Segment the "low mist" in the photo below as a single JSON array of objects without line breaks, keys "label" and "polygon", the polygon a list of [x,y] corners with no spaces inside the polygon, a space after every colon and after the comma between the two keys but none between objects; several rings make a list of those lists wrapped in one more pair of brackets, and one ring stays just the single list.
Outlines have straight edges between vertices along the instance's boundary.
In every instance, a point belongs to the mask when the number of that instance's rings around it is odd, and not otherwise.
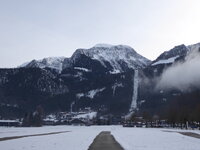
[{"label": "low mist", "polygon": [[173,65],[165,70],[164,71],[161,76],[160,79],[157,84],[156,89],[164,89],[168,90],[171,89],[175,89],[183,91],[189,91],[193,88],[199,88],[200,90],[200,49],[199,47],[191,50],[190,51],[186,57],[184,62],[180,63],[180,62]]}]

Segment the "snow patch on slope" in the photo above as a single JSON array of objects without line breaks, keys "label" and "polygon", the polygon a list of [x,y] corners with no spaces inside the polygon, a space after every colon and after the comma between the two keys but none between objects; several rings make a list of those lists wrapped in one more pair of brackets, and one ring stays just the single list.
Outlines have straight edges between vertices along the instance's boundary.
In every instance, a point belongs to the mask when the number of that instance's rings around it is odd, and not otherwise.
[{"label": "snow patch on slope", "polygon": [[86,93],[80,93],[76,94],[76,96],[79,100],[81,97],[87,97],[91,99],[92,99],[99,93],[105,90],[107,88],[103,87],[105,88],[91,90]]},{"label": "snow patch on slope", "polygon": [[105,90],[105,88],[100,88],[102,89],[97,89],[89,91],[86,96],[92,99],[93,99],[95,95],[98,95],[96,94]]},{"label": "snow patch on slope", "polygon": [[92,71],[86,68],[80,67],[74,67],[74,69],[83,71],[87,72],[91,72]]},{"label": "snow patch on slope", "polygon": [[176,59],[177,58],[180,56],[174,56],[176,57],[172,57],[168,59],[160,60],[152,64],[152,66],[158,65],[161,64],[166,64],[173,63]]},{"label": "snow patch on slope", "polygon": [[123,87],[123,84],[121,83],[116,83],[112,86],[113,92],[113,96],[114,96],[117,88],[122,87]]},{"label": "snow patch on slope", "polygon": [[115,69],[111,71],[108,72],[111,74],[116,74],[120,73],[120,70],[115,70]]}]

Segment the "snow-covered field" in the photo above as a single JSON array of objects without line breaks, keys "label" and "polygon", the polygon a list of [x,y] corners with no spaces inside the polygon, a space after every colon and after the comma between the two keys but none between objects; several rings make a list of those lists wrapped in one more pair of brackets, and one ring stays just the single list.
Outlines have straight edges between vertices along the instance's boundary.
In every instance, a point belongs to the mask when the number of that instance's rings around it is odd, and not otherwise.
[{"label": "snow-covered field", "polygon": [[[175,132],[163,132],[163,129],[159,129],[139,128],[122,128],[124,129],[112,131],[112,133],[117,141],[120,143],[125,150],[199,150],[200,148],[200,139],[196,139],[192,137],[185,136]],[[177,131],[175,130],[170,130],[166,129],[164,130],[171,131]],[[194,131],[189,131],[192,132]]]},{"label": "snow-covered field", "polygon": [[[137,128],[124,128],[120,126],[92,126],[88,127],[80,126],[47,126],[49,127],[33,128],[12,128],[0,127],[0,138],[6,137],[37,134],[54,132],[65,131],[71,131],[65,133],[49,135],[40,136],[28,137],[17,139],[4,141],[0,141],[0,149],[5,150],[87,150],[89,146],[93,141],[96,136],[102,131],[111,131],[115,138],[122,146],[126,150],[199,150],[200,146],[200,140],[192,137],[185,136],[175,132],[163,132],[163,130],[172,131],[179,131],[181,130],[163,129]],[[191,132],[195,132],[200,134],[200,131],[189,131]]]}]

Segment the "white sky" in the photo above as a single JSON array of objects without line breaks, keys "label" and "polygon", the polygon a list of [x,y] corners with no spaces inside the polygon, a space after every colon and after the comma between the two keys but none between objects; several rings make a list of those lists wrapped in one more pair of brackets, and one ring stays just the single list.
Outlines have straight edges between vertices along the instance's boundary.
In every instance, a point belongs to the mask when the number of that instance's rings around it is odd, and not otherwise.
[{"label": "white sky", "polygon": [[183,43],[187,45],[200,42],[200,0],[0,0],[0,67],[15,67],[24,62],[34,59],[39,59],[51,56],[63,56],[70,57],[77,48],[89,48],[98,43],[119,44],[123,44],[131,46],[140,54],[152,60],[154,59],[164,51],[168,50],[175,46]]}]

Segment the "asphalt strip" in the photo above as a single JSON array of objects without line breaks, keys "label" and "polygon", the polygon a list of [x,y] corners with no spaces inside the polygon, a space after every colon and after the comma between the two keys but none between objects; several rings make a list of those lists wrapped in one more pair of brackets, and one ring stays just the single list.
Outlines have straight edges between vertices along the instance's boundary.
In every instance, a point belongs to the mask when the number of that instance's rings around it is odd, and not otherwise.
[{"label": "asphalt strip", "polygon": [[90,146],[88,150],[123,150],[123,149],[119,143],[117,142],[113,136],[109,131],[104,131],[102,132],[98,135],[97,136],[94,140],[92,144]]},{"label": "asphalt strip", "polygon": [[64,133],[69,132],[71,131],[62,131],[58,132],[53,132],[40,134],[28,135],[18,136],[6,137],[0,138],[0,141],[12,140],[22,138],[28,137],[41,136],[50,135]]}]

